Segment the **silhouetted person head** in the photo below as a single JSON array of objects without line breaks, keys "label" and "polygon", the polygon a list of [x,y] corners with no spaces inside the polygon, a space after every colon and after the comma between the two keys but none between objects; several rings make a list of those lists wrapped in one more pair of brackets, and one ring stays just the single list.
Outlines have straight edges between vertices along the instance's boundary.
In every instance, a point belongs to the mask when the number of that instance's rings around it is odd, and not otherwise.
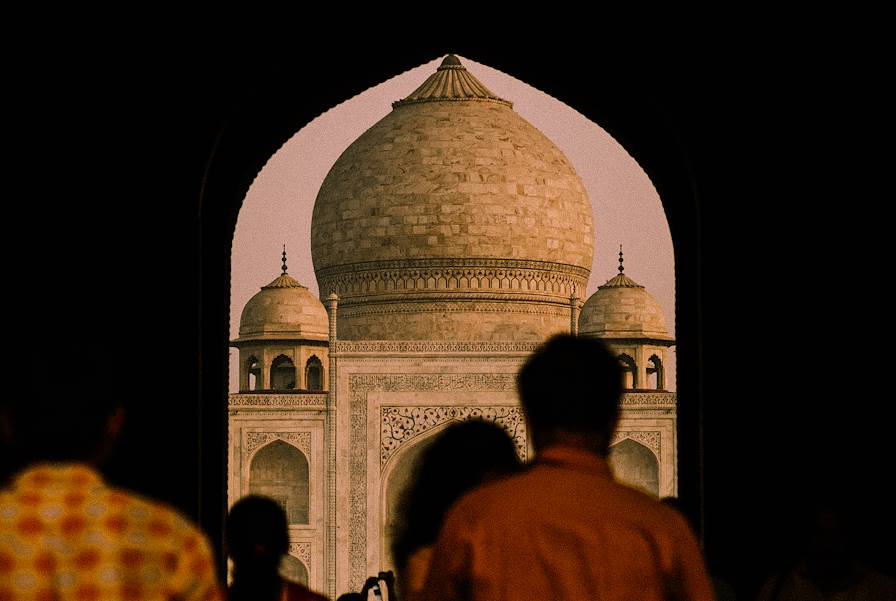
[{"label": "silhouetted person head", "polygon": [[415,468],[411,483],[403,493],[398,507],[397,528],[392,547],[397,569],[401,570],[410,554],[417,549],[431,545],[435,542],[444,516],[450,506],[465,493],[488,481],[518,471],[520,464],[514,441],[502,427],[494,423],[481,420],[470,420],[453,424],[443,429],[423,453]]},{"label": "silhouetted person head", "polygon": [[560,442],[586,448],[602,456],[608,455],[609,444],[619,416],[622,387],[622,371],[618,360],[601,340],[562,334],[551,338],[543,344],[527,359],[517,375],[517,390],[529,424],[534,446],[538,450]]},{"label": "silhouetted person head", "polygon": [[77,352],[63,355],[48,351],[46,340],[24,341],[21,357],[15,361],[15,375],[10,381],[0,408],[0,439],[5,471],[16,471],[29,464],[41,462],[81,462],[99,465],[107,458],[122,429],[124,417],[124,398],[129,394],[123,391],[117,374],[105,373],[114,370],[109,361],[103,361],[98,345],[78,343]]},{"label": "silhouetted person head", "polygon": [[238,500],[231,509],[225,522],[225,548],[233,563],[232,581],[229,587],[228,601],[261,601],[286,599],[292,601],[298,600],[324,601],[325,597],[308,589],[305,585],[284,579],[279,572],[281,562],[289,547],[288,522],[286,512],[280,504],[273,499],[258,495],[247,495]]},{"label": "silhouetted person head", "polygon": [[278,571],[283,555],[287,553],[289,544],[287,516],[284,510],[277,501],[267,497],[256,495],[249,495],[242,498],[235,503],[227,516],[225,530],[225,541],[228,554],[234,562],[234,582],[244,575],[274,577],[278,575]]}]

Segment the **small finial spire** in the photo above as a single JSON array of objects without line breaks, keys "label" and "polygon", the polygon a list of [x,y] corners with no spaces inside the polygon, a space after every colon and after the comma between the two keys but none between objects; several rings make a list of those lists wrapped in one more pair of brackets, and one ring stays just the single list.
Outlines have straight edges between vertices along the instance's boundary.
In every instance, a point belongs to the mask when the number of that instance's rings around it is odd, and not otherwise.
[{"label": "small finial spire", "polygon": [[287,273],[286,250],[285,244],[283,245],[282,260],[282,274],[284,275]]},{"label": "small finial spire", "polygon": [[462,66],[458,58],[453,54],[449,53],[443,60],[439,68],[456,67],[462,67]]},{"label": "small finial spire", "polygon": [[618,270],[620,274],[624,273],[623,259],[623,255],[622,244],[620,244],[619,257],[619,265]]}]

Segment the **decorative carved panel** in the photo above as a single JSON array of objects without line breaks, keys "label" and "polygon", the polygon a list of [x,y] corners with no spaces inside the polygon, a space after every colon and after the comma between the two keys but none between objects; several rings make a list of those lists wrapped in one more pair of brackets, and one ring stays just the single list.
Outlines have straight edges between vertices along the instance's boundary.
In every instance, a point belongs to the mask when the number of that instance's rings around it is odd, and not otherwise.
[{"label": "decorative carved panel", "polygon": [[246,435],[246,453],[251,454],[255,449],[268,443],[276,439],[280,439],[290,443],[300,449],[305,453],[306,457],[310,457],[311,449],[310,439],[311,437],[311,432],[248,432]]},{"label": "decorative carved panel", "polygon": [[254,394],[234,393],[229,395],[228,400],[229,407],[255,407],[278,408],[311,407],[326,407],[327,393],[307,394]]},{"label": "decorative carved panel", "polygon": [[611,441],[611,446],[616,444],[626,439],[631,439],[649,448],[659,457],[661,445],[661,433],[658,431],[616,431]]},{"label": "decorative carved panel", "polygon": [[301,560],[311,573],[312,566],[311,544],[306,542],[291,542],[289,545],[289,554]]},{"label": "decorative carved panel", "polygon": [[381,466],[382,468],[401,446],[433,428],[450,421],[465,421],[471,419],[480,419],[498,424],[504,428],[516,443],[517,453],[522,461],[526,461],[528,456],[525,423],[521,410],[517,407],[499,406],[458,407],[454,406],[422,406],[418,407],[396,406],[382,406],[381,411]]},{"label": "decorative carved panel", "polygon": [[660,392],[652,393],[632,392],[630,393],[623,393],[621,404],[624,406],[636,405],[649,406],[657,406],[668,407],[677,405],[677,394],[673,392]]},{"label": "decorative carved panel", "polygon": [[469,342],[459,341],[357,341],[337,341],[336,348],[337,353],[484,353],[530,353],[539,345],[535,342],[483,342],[473,341]]}]

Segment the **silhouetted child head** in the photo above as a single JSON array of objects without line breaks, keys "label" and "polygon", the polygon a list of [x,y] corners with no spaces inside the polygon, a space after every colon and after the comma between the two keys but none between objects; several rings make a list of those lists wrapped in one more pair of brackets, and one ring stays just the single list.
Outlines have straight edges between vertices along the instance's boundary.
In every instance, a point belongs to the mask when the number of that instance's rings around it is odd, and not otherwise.
[{"label": "silhouetted child head", "polygon": [[283,556],[288,550],[288,525],[285,511],[275,500],[257,495],[248,495],[237,501],[231,509],[226,521],[226,541],[227,551],[234,563],[235,572],[242,570],[254,571],[277,571]]},{"label": "silhouetted child head", "polygon": [[470,420],[450,425],[441,432],[425,451],[416,467],[413,479],[401,498],[397,520],[398,527],[393,543],[393,555],[399,569],[414,550],[433,544],[438,534],[443,518],[449,507],[465,493],[488,481],[517,471],[520,467],[515,442],[501,426],[481,420]]}]

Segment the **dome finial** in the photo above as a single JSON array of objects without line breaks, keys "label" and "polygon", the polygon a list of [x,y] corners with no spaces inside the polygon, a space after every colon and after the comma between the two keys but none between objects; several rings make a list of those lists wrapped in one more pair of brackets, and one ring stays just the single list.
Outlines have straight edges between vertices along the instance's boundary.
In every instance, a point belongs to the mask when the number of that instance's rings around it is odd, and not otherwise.
[{"label": "dome finial", "polygon": [[620,244],[619,257],[619,265],[618,270],[620,274],[624,274],[623,255],[622,244]]},{"label": "dome finial", "polygon": [[453,101],[481,101],[499,103],[512,108],[512,103],[497,96],[487,88],[464,67],[457,56],[453,54],[446,54],[440,65],[417,89],[404,99],[392,103],[393,108],[422,102]]},{"label": "dome finial", "polygon": [[282,258],[282,274],[285,275],[287,274],[287,262],[286,248],[284,243],[283,247]]},{"label": "dome finial", "polygon": [[462,66],[457,56],[450,52],[443,60],[440,67],[462,67]]}]

